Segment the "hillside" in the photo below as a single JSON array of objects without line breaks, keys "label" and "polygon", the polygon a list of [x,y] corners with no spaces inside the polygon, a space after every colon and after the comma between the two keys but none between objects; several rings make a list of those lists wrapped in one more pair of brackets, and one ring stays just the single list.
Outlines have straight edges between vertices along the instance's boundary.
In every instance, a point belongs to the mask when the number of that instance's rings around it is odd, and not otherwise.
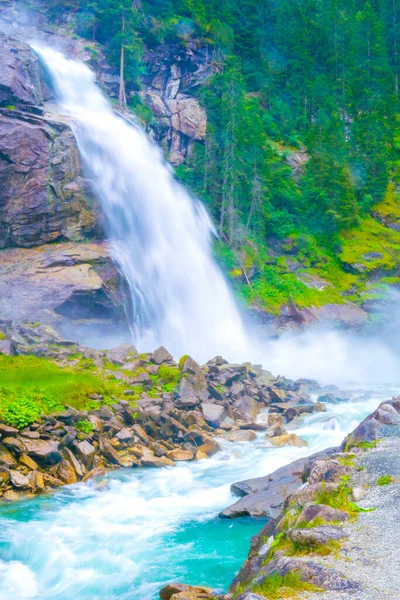
[{"label": "hillside", "polygon": [[[215,2],[208,0],[111,1],[47,0],[43,2],[3,2],[6,23],[20,22],[23,29],[35,22],[42,30],[79,42],[82,56],[96,71],[105,90],[121,110],[130,110],[139,118],[176,168],[176,175],[207,205],[219,236],[214,248],[220,263],[231,278],[238,294],[268,331],[275,333],[321,321],[359,329],[380,327],[390,306],[392,290],[399,286],[400,233],[398,112],[399,34],[400,9],[389,0],[378,4],[338,1],[256,0]],[[77,236],[86,239],[95,232],[88,216]],[[14,109],[6,98],[2,111]],[[22,4],[31,13],[20,13]]]}]

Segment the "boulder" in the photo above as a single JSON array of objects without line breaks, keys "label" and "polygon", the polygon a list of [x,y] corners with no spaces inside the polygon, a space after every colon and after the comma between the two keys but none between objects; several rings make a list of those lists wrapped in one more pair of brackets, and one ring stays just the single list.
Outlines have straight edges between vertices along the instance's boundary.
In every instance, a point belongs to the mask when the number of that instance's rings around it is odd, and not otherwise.
[{"label": "boulder", "polygon": [[79,458],[88,470],[92,467],[94,458],[96,451],[94,447],[86,440],[77,443],[75,447]]},{"label": "boulder", "polygon": [[14,487],[22,490],[26,490],[30,489],[30,484],[29,479],[25,475],[18,471],[12,470],[10,470],[9,474],[11,483]]},{"label": "boulder", "polygon": [[254,431],[248,430],[238,430],[240,431],[236,431],[232,432],[225,436],[227,440],[231,441],[232,442],[249,442],[253,441],[258,438],[257,437],[256,433]]},{"label": "boulder", "polygon": [[45,489],[45,485],[44,480],[42,473],[36,470],[35,471],[31,471],[28,476],[31,488],[33,493],[39,493]]},{"label": "boulder", "polygon": [[290,539],[295,543],[308,546],[317,546],[324,545],[333,540],[339,540],[348,537],[348,535],[341,527],[329,525],[322,525],[317,527],[305,528],[298,528],[289,530],[287,534]]},{"label": "boulder", "polygon": [[31,470],[37,470],[38,468],[38,464],[29,456],[25,453],[22,453],[19,457],[19,462],[30,469]]},{"label": "boulder", "polygon": [[176,600],[175,596],[179,594],[186,593],[192,594],[192,596],[184,596],[189,600],[211,600],[212,597],[210,588],[201,587],[197,586],[191,586],[184,584],[176,583],[168,584],[161,589],[159,595],[161,600]]},{"label": "boulder", "polygon": [[307,459],[300,459],[282,468],[265,477],[252,479],[232,484],[231,489],[232,493],[242,496],[239,501],[223,510],[219,516],[223,518],[235,518],[241,516],[267,516],[275,520],[279,518],[283,509],[286,499],[302,486],[302,477]]},{"label": "boulder", "polygon": [[0,435],[6,437],[15,436],[19,434],[19,430],[16,428],[12,427],[0,422]]},{"label": "boulder", "polygon": [[175,462],[174,461],[170,459],[165,457],[147,456],[143,456],[141,460],[141,466],[144,467],[150,467],[154,468],[155,467],[159,468],[169,466],[175,466]]},{"label": "boulder", "polygon": [[384,437],[400,437],[400,396],[388,402],[384,402],[370,415],[363,421],[358,426],[349,436],[347,436],[342,444],[341,449],[343,450],[360,442],[371,442]]},{"label": "boulder", "polygon": [[20,438],[14,437],[5,437],[2,441],[4,445],[5,446],[14,454],[18,456],[24,452],[25,451],[25,447],[23,443]]},{"label": "boulder", "polygon": [[277,574],[283,576],[292,573],[298,574],[301,580],[309,583],[317,587],[331,591],[356,591],[360,587],[358,583],[344,577],[333,568],[329,568],[314,562],[306,558],[299,558],[283,556],[277,554],[262,570],[259,576],[254,579],[252,583],[254,586],[261,585],[266,578],[272,575]]},{"label": "boulder", "polygon": [[299,448],[307,446],[307,442],[299,437],[293,433],[289,434],[287,433],[282,435],[270,438],[270,442],[275,446],[280,447],[289,445],[299,447]]},{"label": "boulder", "polygon": [[68,484],[73,484],[77,482],[77,478],[76,473],[72,465],[69,461],[63,459],[59,464],[57,470],[57,476],[63,483]]},{"label": "boulder", "polygon": [[26,439],[24,442],[26,453],[40,464],[49,465],[53,465],[59,463],[62,458],[59,449],[58,443],[52,440],[34,439]]},{"label": "boulder", "polygon": [[153,352],[152,356],[152,360],[158,365],[160,365],[164,363],[169,363],[173,361],[173,358],[171,354],[162,346],[161,346]]},{"label": "boulder", "polygon": [[63,458],[69,462],[72,466],[78,478],[80,479],[85,476],[86,472],[87,472],[85,467],[78,459],[68,448],[64,448],[62,452]]},{"label": "boulder", "polygon": [[[0,314],[6,318],[17,320],[30,319],[34,313],[36,319],[46,322],[59,322],[63,317],[92,319],[107,318],[122,319],[122,298],[120,290],[120,276],[110,256],[110,251],[104,243],[84,243],[57,243],[31,248],[9,248],[1,251],[0,270]],[[60,339],[55,333],[53,340],[57,343]]]},{"label": "boulder", "polygon": [[124,343],[107,351],[106,354],[106,359],[110,362],[118,365],[122,365],[128,362],[129,359],[133,358],[138,355],[136,348],[132,345],[128,343]]},{"label": "boulder", "polygon": [[226,409],[222,406],[214,404],[208,403],[203,402],[201,405],[201,409],[205,420],[207,424],[215,428],[219,428],[221,424],[228,415]]},{"label": "boulder", "polygon": [[121,456],[108,440],[104,437],[100,437],[99,446],[100,453],[111,463],[117,465],[121,467],[132,467],[132,459],[125,457]]},{"label": "boulder", "polygon": [[167,458],[174,461],[188,461],[193,460],[194,456],[193,453],[188,450],[184,450],[179,448],[170,451],[166,453]]},{"label": "boulder", "polygon": [[349,516],[347,512],[322,504],[309,504],[303,508],[296,521],[296,526],[301,527],[302,524],[311,523],[315,520],[319,519],[325,522],[343,522],[348,520]]},{"label": "boulder", "polygon": [[352,472],[352,468],[341,465],[337,460],[331,458],[324,460],[317,460],[312,464],[308,478],[308,482],[311,484],[317,483],[322,481],[335,482],[339,481],[342,476],[350,475]]}]

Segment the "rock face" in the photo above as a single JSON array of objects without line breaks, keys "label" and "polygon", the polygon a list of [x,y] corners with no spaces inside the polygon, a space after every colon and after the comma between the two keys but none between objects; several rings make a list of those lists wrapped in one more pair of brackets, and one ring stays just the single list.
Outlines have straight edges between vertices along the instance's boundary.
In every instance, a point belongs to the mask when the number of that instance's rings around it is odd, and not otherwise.
[{"label": "rock face", "polygon": [[63,321],[62,317],[94,319],[123,318],[123,298],[121,294],[121,282],[119,274],[111,259],[106,245],[99,243],[83,243],[77,244],[66,243],[62,244],[49,244],[41,247],[29,248],[11,248],[0,251],[0,312],[3,318],[16,320],[30,318],[33,314],[36,319],[55,323]]},{"label": "rock face", "polygon": [[200,48],[194,43],[189,43],[184,47],[180,45],[162,45],[156,51],[145,54],[145,60],[147,68],[147,74],[144,78],[144,91],[140,93],[144,101],[150,108],[156,118],[156,124],[151,126],[155,140],[166,148],[171,163],[177,165],[184,161],[191,153],[194,140],[201,140],[205,139],[207,120],[205,111],[200,105],[198,101],[192,94],[193,90],[203,84],[214,72],[212,57],[206,48]]},{"label": "rock face", "polygon": [[50,93],[42,81],[40,66],[32,48],[0,33],[0,59],[3,65],[0,80],[0,248],[13,246],[30,247],[54,241],[76,240],[99,235],[100,231],[93,198],[89,195],[89,187],[83,178],[78,152],[73,135],[68,125],[52,116],[46,111],[44,104]]}]

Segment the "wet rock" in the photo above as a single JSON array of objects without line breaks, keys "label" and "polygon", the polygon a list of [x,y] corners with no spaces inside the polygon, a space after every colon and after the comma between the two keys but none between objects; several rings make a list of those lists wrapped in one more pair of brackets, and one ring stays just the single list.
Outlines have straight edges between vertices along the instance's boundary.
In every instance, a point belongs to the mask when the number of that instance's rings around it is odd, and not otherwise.
[{"label": "wet rock", "polygon": [[193,453],[187,450],[179,449],[175,449],[170,451],[166,453],[166,455],[168,459],[175,461],[188,461],[193,460],[194,457]]},{"label": "wet rock", "polygon": [[175,462],[165,457],[148,456],[144,456],[141,460],[141,465],[144,467],[155,467],[159,468],[169,466],[175,466]]},{"label": "wet rock", "polygon": [[14,502],[20,500],[22,496],[13,490],[8,490],[3,494],[2,499],[10,502]]},{"label": "wet rock", "polygon": [[286,445],[299,447],[299,448],[307,446],[307,442],[296,435],[297,434],[292,433],[290,434],[284,434],[280,436],[272,437],[270,440],[271,444],[278,447],[287,446]]},{"label": "wet rock", "polygon": [[17,462],[14,457],[5,446],[1,443],[0,444],[0,465],[3,465],[7,467],[12,468],[17,466]]},{"label": "wet rock", "polygon": [[349,537],[341,527],[329,525],[316,526],[318,527],[290,529],[287,534],[292,541],[296,543],[308,546],[315,546],[324,545],[333,540],[338,540]]},{"label": "wet rock", "polygon": [[319,519],[325,522],[343,522],[349,519],[348,513],[323,504],[311,504],[304,507],[297,519],[296,526],[300,526],[306,523],[310,523],[316,519]]},{"label": "wet rock", "polygon": [[221,448],[217,441],[211,438],[210,439],[197,448],[198,450],[196,456],[197,461],[199,459],[197,455],[198,453],[205,454],[207,458],[208,457],[212,456],[222,450],[221,449]]},{"label": "wet rock", "polygon": [[250,421],[254,419],[264,408],[262,404],[258,402],[253,398],[247,395],[240,398],[235,402],[233,407],[232,412],[236,419],[240,419],[246,421]]},{"label": "wet rock", "polygon": [[[183,600],[211,600],[212,597],[210,588],[201,587],[197,586],[191,586],[183,584],[176,583],[172,583],[163,587],[160,591],[159,595],[161,600],[177,600],[176,596],[180,594],[192,594],[183,597]],[[177,599],[181,600],[181,598]]]},{"label": "wet rock", "polygon": [[265,477],[246,480],[232,484],[231,489],[232,493],[241,496],[241,499],[221,512],[219,516],[225,518],[235,518],[241,516],[252,516],[256,517],[267,516],[273,519],[279,519],[286,499],[302,486],[302,477],[304,469],[306,463],[306,459],[300,459],[289,465],[281,468],[270,475]]},{"label": "wet rock", "polygon": [[240,431],[236,431],[229,433],[225,438],[232,442],[249,442],[253,441],[258,438],[257,437],[256,433],[254,431],[248,430],[238,430]]},{"label": "wet rock", "polygon": [[342,450],[364,441],[369,442],[377,440],[383,437],[400,437],[400,395],[389,402],[384,402],[370,415],[363,421],[359,425],[350,435],[346,437],[341,447]]}]

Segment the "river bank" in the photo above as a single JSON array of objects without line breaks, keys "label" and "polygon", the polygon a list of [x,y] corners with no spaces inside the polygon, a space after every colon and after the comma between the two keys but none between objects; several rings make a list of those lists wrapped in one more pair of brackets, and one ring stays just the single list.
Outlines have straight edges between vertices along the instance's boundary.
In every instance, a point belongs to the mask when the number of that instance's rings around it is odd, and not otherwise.
[{"label": "river bank", "polygon": [[[399,544],[398,526],[399,510],[396,500],[400,487],[399,459],[400,455],[400,396],[383,403],[350,434],[344,440],[340,446],[296,462],[267,477],[239,482],[232,486],[234,493],[251,499],[247,503],[254,511],[271,517],[261,531],[252,538],[249,556],[230,586],[229,593],[219,597],[224,599],[251,600],[290,598],[379,600],[398,598],[400,559],[392,552]],[[182,586],[171,584],[160,591],[161,600],[190,600],[214,598],[215,594],[210,589]],[[286,479],[286,494],[277,508],[275,501],[277,482]]]},{"label": "river bank", "polygon": [[[340,400],[340,393],[325,392],[316,382],[306,380],[295,382],[273,375],[259,366],[230,364],[221,357],[216,357],[201,367],[189,356],[182,357],[178,365],[165,348],[158,348],[154,353],[139,354],[132,345],[126,344],[107,351],[93,350],[62,339],[51,328],[33,322],[13,326],[4,322],[0,326],[2,332],[0,369],[2,377],[0,412],[0,497],[4,500],[17,500],[21,495],[38,493],[105,474],[106,469],[174,466],[177,462],[207,459],[222,449],[216,437],[233,442],[251,442],[261,431],[266,446],[279,447],[285,446],[306,447],[306,442],[286,429],[288,424],[301,415],[327,411],[324,401]],[[257,422],[257,416],[268,408],[268,414],[263,422]],[[311,398],[311,394],[319,396],[319,402]]]}]

